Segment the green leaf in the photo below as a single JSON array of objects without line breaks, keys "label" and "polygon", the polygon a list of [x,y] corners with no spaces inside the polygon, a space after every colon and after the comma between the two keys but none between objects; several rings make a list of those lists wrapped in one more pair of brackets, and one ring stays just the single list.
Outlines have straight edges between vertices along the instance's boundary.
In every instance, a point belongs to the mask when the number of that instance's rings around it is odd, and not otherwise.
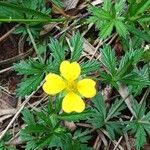
[{"label": "green leaf", "polygon": [[60,0],[49,0],[51,1],[57,6],[61,8],[65,7],[64,6],[64,3]]},{"label": "green leaf", "polygon": [[[35,10],[23,7],[20,7],[16,5],[8,3],[9,2],[4,2],[0,1],[1,10],[3,7],[4,11],[5,9],[12,10],[12,11],[21,13],[20,17],[23,16],[23,13],[27,13],[31,15],[35,15],[33,16],[41,18],[45,19],[49,19],[49,16],[42,13],[38,11],[35,11]],[[6,17],[8,18],[12,17],[10,13],[9,16]],[[15,17],[14,19],[16,19]]]},{"label": "green leaf", "polygon": [[113,76],[115,74],[116,70],[116,59],[115,54],[113,50],[111,50],[111,47],[107,45],[106,45],[102,48],[104,49],[101,49],[102,56],[101,61],[102,64],[106,67],[108,72]]},{"label": "green leaf", "polygon": [[93,102],[95,107],[104,117],[105,119],[106,115],[106,109],[104,100],[101,94],[99,93],[93,98],[92,102]]},{"label": "green leaf", "polygon": [[31,126],[31,124],[35,125],[35,120],[33,114],[29,111],[30,110],[26,108],[26,110],[25,108],[22,112],[23,118],[22,118],[26,124],[30,124]]},{"label": "green leaf", "polygon": [[111,106],[108,112],[106,120],[107,119],[109,118],[110,119],[116,117],[117,117],[122,113],[120,112],[126,108],[126,104],[125,106],[124,100],[117,100],[119,99],[115,100],[115,101]]},{"label": "green leaf", "polygon": [[37,88],[40,84],[43,78],[44,74],[42,73],[43,74],[34,75],[28,78],[24,78],[21,83],[18,84],[18,87],[16,91],[18,97],[19,96],[23,97],[30,94],[37,89]]},{"label": "green leaf", "polygon": [[146,79],[148,78],[142,78],[144,77],[134,72],[131,73],[125,76],[121,79],[121,83],[122,82],[126,84],[138,86],[139,85],[146,86],[150,86],[150,81],[148,80]]},{"label": "green leaf", "polygon": [[[20,22],[24,23],[31,22],[31,23],[36,22],[47,22],[60,21],[56,19],[57,20],[49,18],[49,16],[43,13],[42,12],[27,8],[18,6],[18,5],[11,4],[7,2],[4,2],[0,1],[0,12],[1,12],[0,15],[0,22]],[[25,19],[24,17],[24,13],[28,15],[31,15],[32,17],[32,19],[29,18]],[[10,13],[7,14],[3,13],[4,10],[5,12],[7,9]]]},{"label": "green leaf", "polygon": [[78,31],[74,36],[73,35],[69,41],[69,44],[68,42],[71,52],[71,59],[69,59],[73,62],[74,61],[78,61],[81,55],[83,48],[83,39]]},{"label": "green leaf", "polygon": [[126,130],[131,130],[129,131],[133,134],[135,134],[135,145],[137,149],[138,150],[140,150],[144,145],[146,141],[146,137],[148,133],[149,135],[150,127],[150,112],[149,112],[146,114],[145,115],[146,111],[146,101],[141,102],[143,103],[138,103],[135,99],[133,102],[134,102],[132,106],[136,114],[136,118],[133,118],[133,119],[128,125],[126,128]]},{"label": "green leaf", "polygon": [[[139,69],[137,68],[135,71],[135,72],[145,79],[147,82],[149,80],[148,67],[148,65],[144,65],[144,67]],[[146,87],[146,86],[142,84],[140,85],[136,86],[138,85],[134,86],[133,85],[129,86],[129,89],[132,89],[130,91],[136,94],[133,94],[136,96],[141,94],[142,90],[142,89]]]},{"label": "green leaf", "polygon": [[46,136],[41,138],[38,142],[37,145],[38,145],[35,149],[35,150],[42,149],[45,147],[46,147],[51,144],[52,139],[56,137],[52,134],[49,134],[47,135]]},{"label": "green leaf", "polygon": [[49,46],[49,47],[52,52],[53,58],[54,56],[54,61],[56,66],[54,66],[58,68],[56,69],[59,70],[59,65],[60,67],[61,62],[65,60],[65,51],[63,46],[62,43],[61,43],[57,40],[51,39]]},{"label": "green leaf", "polygon": [[92,100],[93,104],[94,102],[94,107],[93,112],[91,116],[88,120],[89,124],[90,122],[94,127],[99,128],[103,126],[104,126],[105,123],[104,123],[106,116],[106,109],[104,100],[101,94],[99,92]]},{"label": "green leaf", "polygon": [[123,125],[122,127],[121,122],[118,123],[114,121],[112,122],[109,123],[109,121],[106,125],[106,130],[109,134],[109,136],[113,139],[115,139],[116,135],[116,133],[120,134],[121,135],[123,129]]},{"label": "green leaf", "polygon": [[121,13],[119,12],[123,11],[124,7],[125,9],[125,4],[126,0],[117,0],[115,3],[115,9],[117,13]]},{"label": "green leaf", "polygon": [[28,141],[25,147],[25,150],[32,150],[36,148],[36,144],[35,140],[31,140],[33,141]]},{"label": "green leaf", "polygon": [[143,147],[146,141],[146,133],[143,127],[141,126],[143,125],[139,125],[138,128],[138,129],[135,135],[136,141],[135,140],[135,145],[137,149],[138,150],[142,149],[140,148]]},{"label": "green leaf", "polygon": [[144,12],[150,7],[150,1],[148,0],[140,0],[142,1],[138,4],[137,5],[134,11],[134,16],[135,16]]},{"label": "green leaf", "polygon": [[47,67],[46,66],[37,60],[31,58],[26,60],[21,60],[20,63],[16,63],[13,65],[13,69],[20,75],[31,75],[38,74],[44,71],[46,69],[43,69]]},{"label": "green leaf", "polygon": [[121,36],[125,38],[126,38],[127,33],[128,33],[126,25],[121,21],[119,20],[115,20],[115,25],[117,33]]},{"label": "green leaf", "polygon": [[141,38],[148,42],[150,41],[150,35],[147,34],[141,31],[140,29],[136,28],[135,27],[128,24],[127,27],[129,31],[140,38]]},{"label": "green leaf", "polygon": [[38,125],[40,124],[32,125],[34,124],[30,125],[26,126],[27,127],[23,130],[27,133],[40,133],[48,131],[47,130],[47,128],[43,125]]},{"label": "green leaf", "polygon": [[110,21],[112,22],[109,22],[101,29],[100,34],[100,38],[101,36],[104,40],[108,35],[109,37],[112,32],[114,25],[114,21]]},{"label": "green leaf", "polygon": [[19,135],[20,135],[22,141],[28,142],[29,141],[34,141],[32,142],[37,143],[33,140],[37,139],[32,135],[31,136],[28,132],[27,134],[23,128],[22,130],[21,130]]},{"label": "green leaf", "polygon": [[136,50],[131,50],[127,52],[126,53],[122,58],[120,62],[119,63],[119,67],[117,72],[117,76],[120,80],[123,76],[130,74],[133,69],[135,64],[136,64],[140,61],[144,54],[144,53],[143,49],[140,49]]},{"label": "green leaf", "polygon": [[77,139],[81,142],[84,143],[88,143],[88,141],[91,137],[91,135],[89,135],[89,129],[86,129],[86,130],[82,132],[82,130],[78,129],[80,130],[76,130],[73,136],[73,139]]},{"label": "green leaf", "polygon": [[112,18],[111,14],[105,10],[97,7],[95,6],[91,6],[90,8],[89,6],[89,10],[92,14],[94,18],[95,17],[97,20],[102,19],[107,20],[111,20]]},{"label": "green leaf", "polygon": [[111,10],[112,6],[112,1],[110,0],[105,0],[103,3],[103,9],[109,12]]},{"label": "green leaf", "polygon": [[150,15],[143,15],[145,16],[140,16],[142,17],[138,18],[138,21],[143,23],[148,22],[150,21]]},{"label": "green leaf", "polygon": [[81,74],[86,74],[87,75],[94,72],[94,71],[98,71],[97,70],[100,66],[99,62],[98,62],[95,60],[90,60],[92,61],[88,61],[81,63]]},{"label": "green leaf", "polygon": [[73,121],[86,120],[90,115],[91,117],[91,113],[92,114],[90,110],[86,110],[80,113],[69,113],[71,114],[65,113],[61,114],[56,116],[57,118],[61,120]]}]

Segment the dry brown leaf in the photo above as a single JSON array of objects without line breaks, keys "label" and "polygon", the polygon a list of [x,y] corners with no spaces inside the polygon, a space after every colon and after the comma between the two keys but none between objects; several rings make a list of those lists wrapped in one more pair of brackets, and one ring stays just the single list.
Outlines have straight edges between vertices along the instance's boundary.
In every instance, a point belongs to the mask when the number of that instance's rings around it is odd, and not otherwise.
[{"label": "dry brown leaf", "polygon": [[65,5],[65,10],[68,10],[76,8],[77,4],[78,4],[79,0],[63,0],[63,1]]}]

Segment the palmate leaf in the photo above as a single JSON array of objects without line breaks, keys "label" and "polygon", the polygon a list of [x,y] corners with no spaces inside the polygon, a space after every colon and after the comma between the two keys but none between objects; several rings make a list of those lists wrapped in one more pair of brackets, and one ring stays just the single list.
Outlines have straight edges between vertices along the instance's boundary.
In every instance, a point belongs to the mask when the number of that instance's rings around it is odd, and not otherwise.
[{"label": "palmate leaf", "polygon": [[[95,128],[105,128],[109,134],[110,137],[114,139],[116,134],[121,134],[123,129],[123,127],[122,122],[116,120],[119,116],[121,113],[121,112],[125,107],[124,101],[123,100],[117,101],[116,100],[112,106],[111,104],[110,110],[107,110],[105,104],[104,100],[101,94],[99,93],[93,98],[92,102],[94,103],[94,108],[91,110],[93,111],[92,115],[88,118],[88,122],[92,124]],[[111,121],[112,120],[114,121]]]},{"label": "palmate leaf", "polygon": [[57,40],[51,39],[50,42],[49,47],[52,52],[53,58],[54,56],[55,69],[59,71],[59,67],[61,63],[61,62],[65,60],[65,50],[62,44],[63,43],[61,43]]},{"label": "palmate leaf", "polygon": [[146,33],[145,32],[140,30],[141,29],[135,28],[135,27],[128,24],[127,23],[127,27],[129,31],[140,38],[141,38],[148,42],[150,41],[150,35]]},{"label": "palmate leaf", "polygon": [[79,129],[77,130],[76,130],[73,136],[73,139],[77,139],[82,143],[88,143],[88,141],[91,137],[92,136],[87,133],[89,133],[89,129],[86,129],[86,130],[82,132],[83,131]]},{"label": "palmate leaf", "polygon": [[102,56],[101,61],[102,64],[106,67],[108,72],[113,76],[116,72],[116,59],[115,54],[113,50],[111,50],[111,47],[107,45],[106,45],[102,48],[104,49],[101,49]]},{"label": "palmate leaf", "polygon": [[89,6],[89,10],[93,16],[97,21],[100,19],[104,19],[110,21],[112,17],[110,13],[103,9],[99,8],[95,6],[91,6],[90,8]]},{"label": "palmate leaf", "polygon": [[99,34],[101,38],[102,37],[104,39],[111,34],[114,26],[114,21],[109,21],[111,22],[107,22],[107,24],[101,29]]},{"label": "palmate leaf", "polygon": [[123,11],[125,7],[126,0],[117,0],[115,3],[115,9],[117,13],[119,13]]},{"label": "palmate leaf", "polygon": [[124,100],[120,100],[116,99],[115,101],[111,106],[108,112],[107,117],[109,117],[109,119],[116,117],[117,117],[122,113],[120,112],[126,108],[125,102],[124,104]]},{"label": "palmate leaf", "polygon": [[86,130],[83,132],[80,131],[82,130],[77,130],[72,137],[72,135],[71,135],[65,138],[62,144],[62,150],[71,150],[69,149],[76,150],[85,150],[83,149],[88,150],[93,150],[93,149],[87,146],[87,142],[89,141],[87,141],[90,137],[88,134],[88,132],[90,131]]},{"label": "palmate leaf", "polygon": [[23,75],[31,75],[38,74],[44,72],[44,71],[46,67],[46,66],[37,60],[31,58],[26,60],[21,60],[20,63],[16,63],[13,65],[13,69],[18,73],[16,74]]},{"label": "palmate leaf", "polygon": [[120,62],[119,63],[119,67],[117,71],[117,76],[119,79],[126,75],[130,74],[131,72],[132,70],[133,72],[134,65],[138,63],[140,61],[144,54],[144,50],[143,49],[140,49],[136,50],[131,50],[127,52],[126,53],[122,58]]},{"label": "palmate leaf", "polygon": [[136,131],[135,136],[136,140],[135,143],[137,150],[140,150],[142,148],[140,147],[144,147],[143,146],[146,141],[146,133],[143,127],[141,126],[143,125],[139,125],[138,128],[137,133]]},{"label": "palmate leaf", "polygon": [[125,22],[124,24],[121,20],[117,19],[115,21],[115,25],[117,33],[122,37],[126,38],[126,36],[128,33],[127,26],[126,28]]},{"label": "palmate leaf", "polygon": [[110,11],[112,7],[112,3],[111,0],[105,0],[103,3],[103,9],[109,12]]},{"label": "palmate leaf", "polygon": [[37,133],[40,133],[48,131],[47,130],[46,126],[37,124],[35,125],[31,124],[33,125],[28,125],[24,130],[24,132],[29,133],[35,133],[33,134]]},{"label": "palmate leaf", "polygon": [[[149,81],[148,66],[149,65],[146,65],[142,68],[134,70],[140,77],[141,75],[141,79],[142,77],[146,82]],[[143,88],[147,86],[147,84],[143,85],[145,84],[139,84],[138,86],[136,85],[131,85],[129,86],[130,92],[131,90],[134,94],[136,96],[140,94],[141,94]]]},{"label": "palmate leaf", "polygon": [[122,82],[129,85],[138,86],[150,86],[150,81],[146,78],[142,76],[144,75],[141,75],[135,72],[131,72],[131,73],[125,76],[121,79],[121,83]]},{"label": "palmate leaf", "polygon": [[109,136],[113,139],[115,139],[116,135],[117,134],[121,135],[123,130],[123,126],[124,127],[121,123],[122,122],[117,122],[113,121],[112,123],[111,121],[107,123],[106,126],[106,130],[109,134]]},{"label": "palmate leaf", "polygon": [[81,74],[86,74],[87,75],[91,73],[92,72],[97,71],[100,66],[99,62],[98,62],[95,60],[90,60],[92,61],[88,61],[81,63]]},{"label": "palmate leaf", "polygon": [[[30,150],[34,149],[35,150],[54,147],[60,147],[62,146],[62,142],[64,139],[64,137],[67,138],[68,134],[65,128],[61,127],[56,117],[54,116],[57,114],[53,114],[54,112],[49,113],[47,106],[46,108],[42,108],[42,110],[38,112],[26,113],[23,112],[24,115],[28,114],[28,118],[27,116],[23,116],[23,120],[26,120],[26,124],[25,128],[21,130],[21,134],[20,134],[22,141],[25,141],[27,145],[26,144],[26,149]],[[31,123],[32,121],[31,122],[32,117],[34,117],[34,118],[36,122],[35,124]],[[34,116],[32,116],[33,114]]]},{"label": "palmate leaf", "polygon": [[32,124],[34,125],[35,123],[35,119],[33,115],[29,110],[30,109],[24,109],[22,112],[24,122],[27,124],[33,125]]},{"label": "palmate leaf", "polygon": [[94,107],[93,112],[88,120],[88,122],[92,124],[94,127],[99,128],[103,126],[104,126],[104,122],[106,117],[106,112],[107,114],[106,110],[105,103],[103,98],[101,94],[99,92],[93,99],[92,101],[94,105]]},{"label": "palmate leaf", "polygon": [[37,88],[40,84],[44,76],[44,75],[42,72],[41,74],[30,76],[32,77],[24,78],[21,83],[18,84],[18,87],[16,91],[17,96],[19,96],[23,97],[30,94],[37,89]]},{"label": "palmate leaf", "polygon": [[73,62],[74,61],[78,61],[79,57],[80,58],[83,48],[83,39],[79,32],[78,32],[73,36],[71,37],[68,43],[71,51],[71,56],[70,60]]},{"label": "palmate leaf", "polygon": [[126,130],[128,130],[133,134],[135,135],[135,145],[137,149],[138,150],[140,150],[144,145],[146,141],[146,138],[147,134],[150,134],[150,113],[149,111],[146,115],[146,103],[144,100],[142,104],[138,103],[135,99],[134,102],[133,108],[136,114],[136,118],[132,119],[134,120],[130,122],[128,126],[127,124]]}]

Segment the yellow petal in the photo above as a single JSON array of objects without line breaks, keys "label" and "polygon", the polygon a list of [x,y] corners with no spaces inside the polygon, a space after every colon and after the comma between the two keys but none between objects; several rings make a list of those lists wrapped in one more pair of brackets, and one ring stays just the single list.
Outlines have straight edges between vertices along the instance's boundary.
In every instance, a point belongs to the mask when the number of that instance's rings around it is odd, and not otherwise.
[{"label": "yellow petal", "polygon": [[58,75],[51,73],[49,73],[45,78],[46,81],[43,85],[43,90],[48,94],[53,95],[58,93],[64,89],[65,87],[65,83],[62,78]]},{"label": "yellow petal", "polygon": [[80,113],[81,112],[85,109],[85,104],[83,100],[82,100],[80,96],[72,92],[69,92],[64,98],[62,102],[62,108],[66,113],[70,113],[75,111],[76,112]]},{"label": "yellow petal", "polygon": [[62,75],[66,80],[71,81],[72,81],[78,78],[80,74],[81,70],[80,65],[76,62],[74,62],[70,63],[69,61],[63,61],[60,66],[60,71]]},{"label": "yellow petal", "polygon": [[96,85],[95,81],[94,81],[90,79],[82,79],[84,80],[80,80],[77,84],[77,88],[80,94],[85,97],[87,98],[91,98],[95,96],[96,94],[96,90],[95,85]]}]

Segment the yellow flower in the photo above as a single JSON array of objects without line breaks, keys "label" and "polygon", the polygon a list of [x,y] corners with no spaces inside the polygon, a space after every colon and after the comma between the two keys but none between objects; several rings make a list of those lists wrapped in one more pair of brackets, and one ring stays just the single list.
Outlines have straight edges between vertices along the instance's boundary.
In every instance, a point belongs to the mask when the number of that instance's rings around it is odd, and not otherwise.
[{"label": "yellow flower", "polygon": [[85,104],[81,97],[82,96],[87,98],[91,98],[95,96],[96,92],[95,85],[97,84],[91,79],[87,79],[89,78],[79,80],[79,78],[81,71],[80,65],[76,62],[69,63],[71,62],[68,61],[63,61],[60,66],[60,70],[61,76],[58,75],[53,73],[49,73],[45,78],[45,82],[46,81],[43,85],[43,89],[46,93],[50,95],[54,95],[64,90],[67,94],[66,95],[63,99],[62,104],[62,108],[65,112],[69,113],[74,111],[79,113],[83,111],[85,108]]}]

